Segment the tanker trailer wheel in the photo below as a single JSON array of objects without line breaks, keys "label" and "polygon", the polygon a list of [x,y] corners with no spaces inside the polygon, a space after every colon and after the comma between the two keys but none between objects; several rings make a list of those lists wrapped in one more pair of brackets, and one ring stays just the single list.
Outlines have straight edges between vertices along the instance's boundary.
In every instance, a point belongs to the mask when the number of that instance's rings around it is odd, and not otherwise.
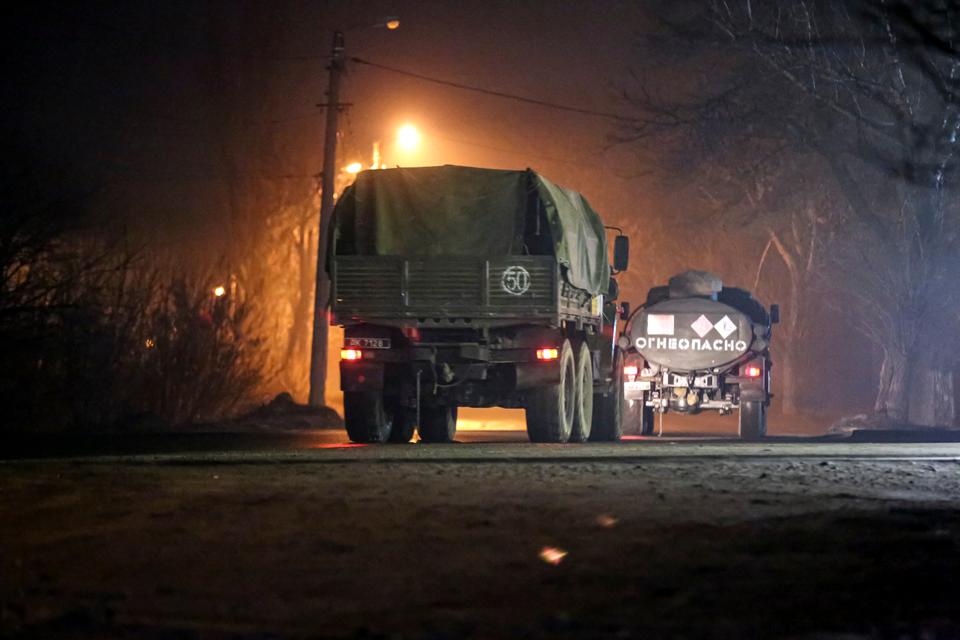
[{"label": "tanker trailer wheel", "polygon": [[382,393],[378,391],[356,391],[352,392],[344,392],[344,420],[347,433],[352,442],[361,443],[384,443],[391,435],[392,417],[387,410]]},{"label": "tanker trailer wheel", "polygon": [[613,366],[612,387],[608,395],[594,394],[593,403],[593,417],[590,441],[619,441],[623,433],[624,405],[623,354],[621,350],[617,348]]},{"label": "tanker trailer wheel", "polygon": [[531,392],[526,405],[526,418],[528,437],[533,442],[563,443],[568,441],[571,435],[576,407],[577,385],[574,353],[569,340],[564,339],[559,356],[559,382],[543,386]]},{"label": "tanker trailer wheel", "polygon": [[409,443],[413,437],[415,429],[416,416],[415,411],[402,407],[395,407],[393,413],[393,421],[389,436],[389,443]]},{"label": "tanker trailer wheel", "polygon": [[453,441],[456,433],[457,409],[455,405],[433,407],[421,407],[420,414],[419,434],[421,441],[428,443],[448,443]]},{"label": "tanker trailer wheel", "polygon": [[766,434],[767,426],[767,421],[766,408],[762,401],[741,401],[739,413],[739,435],[741,440],[750,441],[762,439]]},{"label": "tanker trailer wheel", "polygon": [[587,344],[584,340],[579,346],[575,359],[576,385],[575,410],[573,424],[569,442],[585,442],[590,438],[593,414],[593,366],[591,354]]}]

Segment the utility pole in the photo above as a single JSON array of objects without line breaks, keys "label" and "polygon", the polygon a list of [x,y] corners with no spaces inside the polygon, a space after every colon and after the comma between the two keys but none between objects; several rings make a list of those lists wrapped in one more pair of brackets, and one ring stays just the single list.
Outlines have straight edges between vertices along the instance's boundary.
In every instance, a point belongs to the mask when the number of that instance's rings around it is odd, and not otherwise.
[{"label": "utility pole", "polygon": [[314,316],[311,352],[309,402],[311,406],[317,407],[325,405],[325,387],[327,376],[328,310],[329,302],[330,284],[325,267],[329,242],[330,224],[333,210],[336,169],[336,153],[338,126],[340,77],[344,67],[344,33],[336,30],[333,36],[326,105],[326,117],[321,188],[321,201],[318,237]]}]

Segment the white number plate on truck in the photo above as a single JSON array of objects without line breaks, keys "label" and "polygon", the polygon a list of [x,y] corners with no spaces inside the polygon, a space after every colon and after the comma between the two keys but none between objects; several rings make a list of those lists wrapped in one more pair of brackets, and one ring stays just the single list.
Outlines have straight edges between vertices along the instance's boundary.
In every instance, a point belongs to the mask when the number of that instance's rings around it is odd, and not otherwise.
[{"label": "white number plate on truck", "polygon": [[640,397],[643,391],[647,391],[650,390],[651,383],[648,381],[632,381],[630,382],[624,382],[624,388],[625,396],[631,398]]},{"label": "white number plate on truck", "polygon": [[[694,378],[691,386],[695,388],[717,388],[717,380],[714,375],[709,374],[702,376],[698,376]],[[688,387],[688,379],[683,376],[673,374],[669,374],[668,386],[677,387]]]},{"label": "white number plate on truck", "polygon": [[360,338],[348,338],[345,340],[346,346],[353,347],[358,347],[368,349],[391,349],[391,340],[388,338],[368,338],[362,337]]}]

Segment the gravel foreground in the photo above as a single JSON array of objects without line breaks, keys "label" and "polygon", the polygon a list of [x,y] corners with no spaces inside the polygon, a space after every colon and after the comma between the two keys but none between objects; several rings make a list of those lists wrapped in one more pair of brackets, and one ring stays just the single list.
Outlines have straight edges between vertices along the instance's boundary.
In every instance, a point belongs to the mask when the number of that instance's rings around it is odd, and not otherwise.
[{"label": "gravel foreground", "polygon": [[684,458],[674,446],[670,457],[585,461],[515,459],[451,461],[336,458],[307,459],[162,457],[0,463],[0,638],[648,638],[652,637],[959,638],[960,626],[960,465],[954,457],[798,459],[784,457]]}]

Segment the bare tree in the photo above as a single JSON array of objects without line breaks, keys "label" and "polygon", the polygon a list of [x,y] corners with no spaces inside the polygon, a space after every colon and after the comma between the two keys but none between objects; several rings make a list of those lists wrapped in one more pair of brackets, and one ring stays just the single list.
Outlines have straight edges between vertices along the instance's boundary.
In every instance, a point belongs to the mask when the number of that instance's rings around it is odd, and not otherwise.
[{"label": "bare tree", "polygon": [[[262,24],[282,18],[272,6],[254,4],[206,6],[206,22],[211,52],[200,72],[209,124],[207,133],[218,180],[207,188],[216,195],[216,218],[222,222],[223,280],[231,283],[230,295],[248,305],[260,332],[257,337],[268,351],[265,393],[288,390],[301,397],[306,391],[316,249],[316,180],[302,174],[305,152],[303,136],[297,137],[298,147],[283,128],[262,125],[264,114],[275,113],[288,99],[274,90],[276,65],[270,62],[268,51],[283,49],[282,28],[264,29]],[[236,55],[239,49],[248,55]],[[210,257],[220,259],[219,252]]]},{"label": "bare tree", "polygon": [[[822,175],[822,171],[809,156],[786,152],[787,146],[783,143],[775,145],[772,152],[769,139],[754,145],[741,145],[736,153],[723,152],[727,157],[738,156],[740,161],[732,164],[715,155],[705,166],[698,188],[705,210],[709,211],[736,235],[759,233],[765,241],[757,259],[751,290],[759,294],[766,291],[783,307],[782,321],[776,332],[776,354],[779,407],[784,414],[796,414],[800,405],[801,371],[808,340],[813,329],[811,320],[817,299],[823,292],[822,279],[831,237],[830,226],[835,222],[829,203],[829,188],[820,183],[799,176]],[[786,274],[786,286],[764,277],[766,268],[773,259],[779,259]]]},{"label": "bare tree", "polygon": [[779,299],[784,303],[781,324],[777,331],[777,348],[778,376],[781,388],[779,405],[785,414],[797,414],[800,405],[799,392],[801,362],[807,341],[813,332],[810,310],[817,293],[824,262],[824,247],[823,230],[826,220],[817,206],[811,203],[803,209],[792,212],[787,223],[778,228],[768,225],[766,231],[769,239],[760,257],[753,289],[759,291],[766,258],[771,250],[775,251],[785,266],[788,276],[788,284],[785,297]]},{"label": "bare tree", "polygon": [[[960,15],[952,2],[789,2],[755,3],[716,0],[686,11],[682,18],[666,17],[664,24],[673,44],[687,47],[682,61],[709,60],[712,68],[681,95],[655,100],[647,93],[632,97],[642,113],[633,136],[646,136],[656,132],[686,132],[709,123],[719,123],[713,134],[749,142],[751,147],[771,141],[785,153],[815,154],[828,169],[832,185],[843,198],[832,227],[851,239],[834,275],[847,281],[849,291],[857,300],[858,324],[883,353],[875,410],[897,422],[912,417],[940,423],[952,422],[952,363],[934,352],[935,307],[942,308],[948,299],[950,258],[956,250],[956,213],[947,197],[951,177],[956,175],[958,71],[954,36]],[[874,284],[879,274],[897,274],[880,293]],[[910,385],[921,378],[926,384]]]},{"label": "bare tree", "polygon": [[[676,190],[692,191],[694,208],[690,224],[701,232],[706,228],[724,236],[716,256],[736,254],[741,264],[726,265],[722,271],[727,278],[740,277],[742,284],[758,294],[768,293],[784,308],[783,319],[776,332],[778,406],[787,415],[798,412],[802,363],[811,329],[811,309],[816,309],[830,229],[840,219],[830,204],[832,188],[823,175],[830,170],[812,154],[803,152],[790,138],[773,130],[764,132],[762,124],[750,125],[745,132],[728,118],[729,111],[708,101],[695,106],[685,105],[683,114],[662,102],[654,104],[649,95],[629,95],[632,103],[679,119],[668,125],[664,119],[641,122],[640,126],[620,131],[620,140],[645,141],[653,137],[668,144],[658,146],[658,160],[665,182]],[[779,259],[785,273],[785,282],[771,282],[770,264]],[[689,259],[702,253],[680,250]],[[715,258],[717,269],[724,260]]]}]

